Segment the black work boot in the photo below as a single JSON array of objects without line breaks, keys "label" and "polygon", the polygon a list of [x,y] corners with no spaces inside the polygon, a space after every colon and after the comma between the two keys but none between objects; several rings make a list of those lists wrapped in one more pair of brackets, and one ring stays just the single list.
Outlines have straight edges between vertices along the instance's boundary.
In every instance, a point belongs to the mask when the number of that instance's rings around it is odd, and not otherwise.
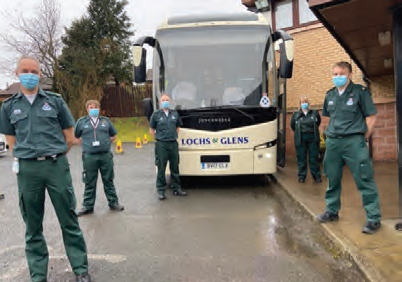
[{"label": "black work boot", "polygon": [[89,274],[87,273],[83,274],[76,275],[76,282],[91,282],[91,279]]},{"label": "black work boot", "polygon": [[334,221],[338,221],[339,217],[338,214],[332,213],[328,211],[326,211],[322,214],[317,216],[317,219],[320,223],[324,223]]},{"label": "black work boot", "polygon": [[173,195],[176,196],[187,196],[187,193],[184,191],[180,189],[177,189],[173,191]]},{"label": "black work boot", "polygon": [[373,234],[378,231],[381,226],[381,223],[378,221],[368,221],[364,227],[363,226],[362,233],[369,234]]},{"label": "black work boot", "polygon": [[320,176],[319,177],[315,177],[314,180],[315,183],[322,183],[322,180]]},{"label": "black work boot", "polygon": [[114,211],[122,211],[124,210],[124,206],[119,204],[117,204],[109,206],[110,209]]},{"label": "black work boot", "polygon": [[158,199],[161,201],[166,199],[166,197],[165,192],[158,192]]},{"label": "black work boot", "polygon": [[77,216],[82,216],[84,215],[93,213],[93,209],[89,209],[84,207],[82,208],[77,212]]},{"label": "black work boot", "polygon": [[305,178],[299,177],[298,180],[299,183],[305,183]]}]

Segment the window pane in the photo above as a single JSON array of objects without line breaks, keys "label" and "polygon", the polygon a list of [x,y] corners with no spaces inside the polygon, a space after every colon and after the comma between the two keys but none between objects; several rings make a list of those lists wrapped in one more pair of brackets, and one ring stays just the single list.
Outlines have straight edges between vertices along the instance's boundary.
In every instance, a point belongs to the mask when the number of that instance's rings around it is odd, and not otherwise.
[{"label": "window pane", "polygon": [[287,1],[282,1],[277,3],[275,6],[275,21],[276,29],[288,28],[293,26],[293,13],[292,0],[285,0]]},{"label": "window pane", "polygon": [[299,2],[299,14],[300,24],[306,23],[308,22],[318,20],[309,8],[309,6],[307,0],[298,0]]}]

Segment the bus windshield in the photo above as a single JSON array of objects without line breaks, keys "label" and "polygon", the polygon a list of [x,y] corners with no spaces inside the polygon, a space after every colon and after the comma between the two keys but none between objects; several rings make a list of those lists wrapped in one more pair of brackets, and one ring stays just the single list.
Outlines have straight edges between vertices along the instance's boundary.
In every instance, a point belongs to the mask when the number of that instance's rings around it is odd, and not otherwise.
[{"label": "bus windshield", "polygon": [[233,25],[215,26],[163,29],[158,31],[156,36],[160,45],[164,62],[165,91],[171,95],[175,109],[192,109],[206,107],[229,106],[254,106],[258,105],[261,97],[264,67],[263,62],[269,36],[268,26],[264,25],[237,26]]}]

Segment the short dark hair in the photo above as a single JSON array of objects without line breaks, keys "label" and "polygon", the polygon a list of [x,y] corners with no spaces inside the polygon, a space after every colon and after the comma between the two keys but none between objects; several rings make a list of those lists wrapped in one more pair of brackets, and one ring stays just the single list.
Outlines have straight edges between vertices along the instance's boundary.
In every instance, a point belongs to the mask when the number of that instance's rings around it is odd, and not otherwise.
[{"label": "short dark hair", "polygon": [[352,71],[352,65],[348,62],[344,61],[340,61],[340,62],[335,63],[333,67],[333,68],[338,67],[345,69],[345,68],[349,70],[350,74]]}]

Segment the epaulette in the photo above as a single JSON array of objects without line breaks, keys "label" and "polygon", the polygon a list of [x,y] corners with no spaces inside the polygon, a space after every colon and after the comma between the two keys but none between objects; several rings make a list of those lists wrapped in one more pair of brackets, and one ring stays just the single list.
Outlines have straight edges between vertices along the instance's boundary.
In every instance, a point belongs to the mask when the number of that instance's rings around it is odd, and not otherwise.
[{"label": "epaulette", "polygon": [[76,123],[81,122],[79,121],[83,120],[89,116],[84,116],[80,118],[79,118]]},{"label": "epaulette", "polygon": [[16,97],[19,93],[18,92],[12,95],[12,96],[8,98],[3,101],[3,104],[6,103],[10,102],[14,97],[15,99],[15,95]]},{"label": "epaulette", "polygon": [[51,91],[43,91],[47,94],[53,96],[62,97],[61,94],[56,93]]},{"label": "epaulette", "polygon": [[335,90],[336,87],[332,87],[334,88],[329,89],[326,94],[328,94],[332,91]]}]

